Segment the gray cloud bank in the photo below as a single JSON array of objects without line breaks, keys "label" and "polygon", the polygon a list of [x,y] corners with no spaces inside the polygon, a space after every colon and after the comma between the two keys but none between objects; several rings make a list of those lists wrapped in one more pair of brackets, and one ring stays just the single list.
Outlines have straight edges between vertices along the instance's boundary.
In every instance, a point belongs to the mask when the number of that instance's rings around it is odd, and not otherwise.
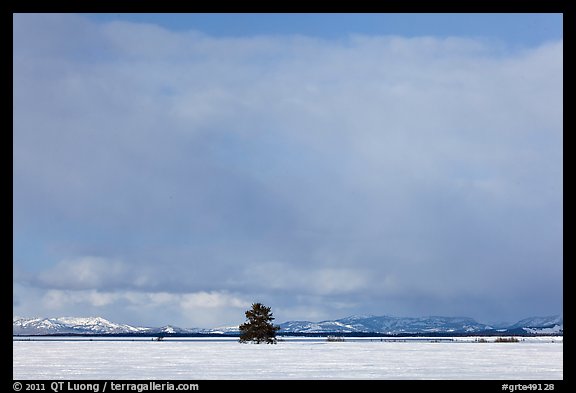
[{"label": "gray cloud bank", "polygon": [[491,321],[562,312],[562,190],[563,42],[549,42],[538,47],[512,51],[491,42],[462,38],[352,36],[340,41],[298,36],[215,38],[196,32],[173,32],[151,25],[118,22],[97,24],[75,15],[15,15],[14,20],[14,145],[13,149],[15,314],[49,315],[97,314],[122,322],[200,326],[242,322],[244,307],[256,300],[271,304],[279,320],[333,318],[359,313],[400,315],[465,315]]}]

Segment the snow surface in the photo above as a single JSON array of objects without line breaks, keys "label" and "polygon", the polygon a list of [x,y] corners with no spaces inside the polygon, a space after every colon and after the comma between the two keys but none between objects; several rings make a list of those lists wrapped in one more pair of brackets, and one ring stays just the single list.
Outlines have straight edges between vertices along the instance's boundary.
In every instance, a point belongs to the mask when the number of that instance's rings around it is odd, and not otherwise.
[{"label": "snow surface", "polygon": [[236,340],[205,341],[201,340],[170,340],[158,341],[146,340],[124,341],[87,340],[67,341],[48,340],[28,341],[13,341],[13,379],[269,379],[469,379],[546,380],[563,379],[563,344],[549,337],[547,341],[528,341],[516,343],[434,342],[381,342],[377,339],[339,342],[329,342],[318,340],[287,340],[274,345],[239,344]]}]

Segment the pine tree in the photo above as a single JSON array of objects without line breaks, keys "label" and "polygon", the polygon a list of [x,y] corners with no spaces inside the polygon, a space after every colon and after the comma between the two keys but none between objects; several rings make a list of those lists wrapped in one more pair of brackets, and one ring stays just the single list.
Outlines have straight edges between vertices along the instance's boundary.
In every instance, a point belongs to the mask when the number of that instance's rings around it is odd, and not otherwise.
[{"label": "pine tree", "polygon": [[240,334],[240,338],[239,342],[246,343],[251,341],[258,344],[262,343],[273,344],[277,344],[276,333],[281,328],[272,324],[274,318],[270,307],[267,307],[260,303],[253,303],[251,309],[245,312],[247,321],[239,326]]}]

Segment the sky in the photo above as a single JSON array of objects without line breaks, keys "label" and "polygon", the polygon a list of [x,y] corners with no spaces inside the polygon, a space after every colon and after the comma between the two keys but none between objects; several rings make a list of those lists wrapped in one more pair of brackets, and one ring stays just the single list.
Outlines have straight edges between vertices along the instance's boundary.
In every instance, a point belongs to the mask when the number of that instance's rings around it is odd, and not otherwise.
[{"label": "sky", "polygon": [[255,301],[271,306],[277,321],[334,319],[359,314],[400,316],[469,316],[486,323],[513,322],[526,317],[563,314],[563,180],[563,43],[561,14],[302,14],[221,14],[13,14],[13,314],[22,317],[100,316],[115,322],[144,326],[216,327],[242,324],[245,310]]}]

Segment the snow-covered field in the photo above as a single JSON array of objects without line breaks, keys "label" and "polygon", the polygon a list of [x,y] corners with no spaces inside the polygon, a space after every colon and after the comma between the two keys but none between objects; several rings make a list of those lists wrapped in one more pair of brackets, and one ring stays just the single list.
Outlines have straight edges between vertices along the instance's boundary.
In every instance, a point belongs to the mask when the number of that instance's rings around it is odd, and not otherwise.
[{"label": "snow-covered field", "polygon": [[205,341],[201,340],[166,340],[159,342],[149,340],[123,341],[118,340],[104,341],[100,340],[58,341],[13,341],[13,379],[264,379],[491,379],[546,380],[563,378],[563,346],[561,337],[553,342],[549,337],[516,343],[477,343],[472,340],[449,342],[382,342],[375,340],[351,340],[343,342],[328,342],[321,340],[287,340],[274,345],[239,344],[236,340]]}]

